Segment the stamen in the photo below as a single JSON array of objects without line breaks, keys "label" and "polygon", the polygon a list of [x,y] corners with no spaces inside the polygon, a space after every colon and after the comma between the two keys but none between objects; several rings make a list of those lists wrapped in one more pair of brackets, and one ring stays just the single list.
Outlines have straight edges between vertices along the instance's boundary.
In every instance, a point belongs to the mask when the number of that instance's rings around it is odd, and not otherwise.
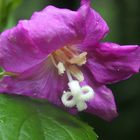
[{"label": "stamen", "polygon": [[75,53],[73,51],[66,47],[62,48],[62,49],[66,54],[69,58],[70,56],[70,58],[75,56]]},{"label": "stamen", "polygon": [[66,70],[66,71],[68,78],[69,82],[73,81],[72,77],[69,71],[70,70]]},{"label": "stamen", "polygon": [[76,64],[80,66],[81,66],[86,63],[86,58],[87,52],[84,52],[71,58],[69,61],[71,64]]},{"label": "stamen", "polygon": [[59,62],[57,66],[58,70],[58,72],[61,76],[62,73],[63,75],[65,71],[65,67],[63,63],[61,62]]},{"label": "stamen", "polygon": [[70,65],[68,68],[73,77],[74,77],[79,81],[83,81],[84,79],[83,73],[81,71],[78,67],[74,65]]},{"label": "stamen", "polygon": [[66,46],[62,48],[57,50],[50,55],[52,61],[54,65],[58,70],[58,72],[60,75],[64,74],[65,70],[65,69],[69,69],[69,70],[72,75],[73,76],[79,81],[83,81],[84,79],[83,74],[78,67],[79,66],[81,66],[86,63],[86,58],[87,52],[85,52],[78,54],[79,53],[75,51],[77,50],[73,50],[72,46],[71,48],[67,46]]},{"label": "stamen", "polygon": [[53,63],[56,68],[57,66],[57,65],[55,60],[52,54],[50,56]]},{"label": "stamen", "polygon": [[54,55],[50,55],[52,61],[54,65],[58,70],[58,73],[61,74],[59,75],[64,74],[65,70],[65,67],[63,63],[61,62],[60,62],[57,64],[53,56]]},{"label": "stamen", "polygon": [[70,108],[75,106],[76,107],[78,111],[82,111],[86,109],[87,109],[87,105],[86,102],[90,100],[94,97],[94,93],[93,89],[89,86],[88,85],[81,87],[80,84],[77,80],[73,80],[71,75],[70,72],[66,70],[68,78],[70,82],[68,84],[70,91],[64,91],[62,96],[61,98],[62,102],[65,106]]},{"label": "stamen", "polygon": [[57,50],[55,53],[54,51],[54,55],[57,61],[59,62],[60,61],[64,63],[69,60],[69,58],[67,54],[61,49]]}]

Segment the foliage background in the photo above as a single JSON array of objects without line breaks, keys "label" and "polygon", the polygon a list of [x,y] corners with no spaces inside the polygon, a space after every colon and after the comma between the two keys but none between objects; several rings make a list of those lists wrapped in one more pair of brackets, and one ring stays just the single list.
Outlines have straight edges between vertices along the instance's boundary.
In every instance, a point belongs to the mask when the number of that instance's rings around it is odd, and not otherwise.
[{"label": "foliage background", "polygon": [[[119,115],[116,119],[111,122],[106,122],[94,116],[88,115],[90,114],[85,114],[81,113],[80,118],[95,128],[96,133],[99,135],[99,140],[123,140],[125,139],[130,140],[139,138],[140,124],[140,85],[139,87],[140,79],[140,75],[138,74],[126,81],[123,81],[117,84],[110,86],[112,89],[117,103]],[[110,33],[105,40],[115,42],[122,44],[140,44],[140,7],[139,9],[140,1],[138,0],[93,0],[92,5],[104,18],[107,22],[110,27]],[[9,20],[4,22],[0,21],[0,28],[2,23],[6,24],[9,28],[17,23],[19,19],[26,19],[30,17],[34,11],[39,10],[50,4],[52,4],[58,7],[63,7],[75,10],[79,5],[79,0],[24,0],[20,3],[21,0],[8,0],[11,1],[17,1],[17,3],[21,5],[15,10],[17,6],[14,5],[12,9],[12,13],[9,9]],[[7,13],[9,8],[7,6]]]}]

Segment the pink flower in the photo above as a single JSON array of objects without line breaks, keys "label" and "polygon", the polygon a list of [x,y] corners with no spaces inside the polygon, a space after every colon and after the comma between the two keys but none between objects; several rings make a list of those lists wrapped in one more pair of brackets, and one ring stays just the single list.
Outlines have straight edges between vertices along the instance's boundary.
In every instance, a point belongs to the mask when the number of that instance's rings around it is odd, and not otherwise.
[{"label": "pink flower", "polygon": [[3,32],[0,36],[0,64],[4,71],[1,75],[2,79],[0,81],[0,92],[11,94],[25,95],[28,96],[46,99],[55,104],[64,108],[76,111],[85,111],[96,115],[106,120],[110,120],[117,115],[115,102],[111,90],[104,85],[117,82],[128,78],[139,71],[140,65],[140,50],[138,45],[129,45],[121,46],[114,43],[104,42],[106,43],[100,43],[104,36],[108,33],[109,29],[106,23],[98,13],[90,7],[90,2],[86,0],[81,1],[81,6],[77,11],[73,11],[66,9],[61,9],[51,6],[46,7],[45,9],[39,12],[35,12],[32,16],[30,20],[20,20],[17,26]]}]

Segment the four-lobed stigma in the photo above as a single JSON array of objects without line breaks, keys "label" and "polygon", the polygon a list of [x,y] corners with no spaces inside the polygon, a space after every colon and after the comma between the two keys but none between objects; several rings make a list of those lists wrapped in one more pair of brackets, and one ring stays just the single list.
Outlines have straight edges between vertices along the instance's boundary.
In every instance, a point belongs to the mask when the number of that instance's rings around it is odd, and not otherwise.
[{"label": "four-lobed stigma", "polygon": [[87,105],[86,102],[90,100],[94,97],[94,92],[92,88],[90,86],[86,85],[81,87],[79,81],[75,80],[72,79],[72,77],[68,71],[67,70],[67,74],[69,81],[68,86],[70,90],[71,91],[63,91],[63,96],[62,94],[61,100],[64,105],[69,108],[76,107],[78,111],[82,111],[86,109],[87,109]]}]

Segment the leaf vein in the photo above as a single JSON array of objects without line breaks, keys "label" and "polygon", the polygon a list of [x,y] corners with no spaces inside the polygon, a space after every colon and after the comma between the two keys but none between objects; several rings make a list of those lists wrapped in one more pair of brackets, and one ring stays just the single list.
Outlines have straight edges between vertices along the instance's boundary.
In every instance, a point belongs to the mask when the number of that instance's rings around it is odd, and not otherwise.
[{"label": "leaf vein", "polygon": [[72,139],[72,140],[76,140],[72,135],[70,132],[71,131],[69,131],[64,127],[60,124],[51,118],[49,117],[46,118],[50,120],[53,122],[58,126],[62,128]]}]

